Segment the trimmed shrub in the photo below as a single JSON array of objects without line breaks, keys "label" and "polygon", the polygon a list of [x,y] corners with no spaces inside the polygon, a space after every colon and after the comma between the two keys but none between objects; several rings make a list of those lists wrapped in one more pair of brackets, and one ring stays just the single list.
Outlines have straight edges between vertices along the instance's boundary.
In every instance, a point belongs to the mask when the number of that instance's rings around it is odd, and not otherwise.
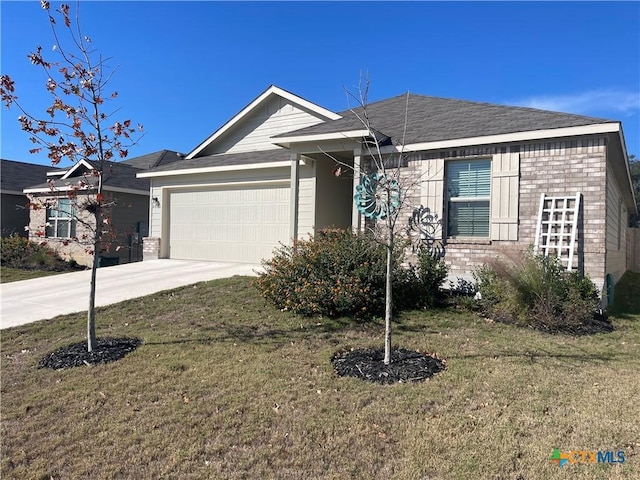
[{"label": "trimmed shrub", "polygon": [[84,267],[80,266],[73,260],[68,262],[64,261],[58,254],[47,246],[31,241],[24,237],[12,236],[0,239],[0,264],[5,267],[27,270],[36,270],[55,271],[78,270],[84,269]]},{"label": "trimmed shrub", "polygon": [[410,265],[408,269],[400,269],[396,274],[398,280],[393,283],[396,288],[394,295],[394,301],[399,310],[434,307],[444,299],[442,287],[448,275],[448,269],[443,259],[432,256],[425,250],[420,250],[417,255],[417,261],[416,265]]},{"label": "trimmed shrub", "polygon": [[567,272],[556,257],[537,256],[528,252],[521,260],[512,260],[512,265],[501,262],[493,262],[477,269],[474,273],[477,289],[481,296],[479,303],[482,310],[496,320],[509,321],[525,324],[549,331],[575,331],[583,326],[592,322],[599,305],[599,299],[596,287],[590,279],[577,272]]},{"label": "trimmed shrub", "polygon": [[[293,246],[281,246],[271,259],[262,262],[265,272],[255,280],[255,284],[263,297],[278,308],[309,316],[317,314],[331,316],[353,316],[362,320],[385,314],[386,247],[376,242],[368,234],[357,234],[342,230],[324,230],[308,240],[297,240]],[[418,265],[406,269],[401,266],[401,253],[393,263],[394,310],[399,310],[430,305],[432,294],[429,289],[439,281],[444,264],[432,264],[423,259]]]}]

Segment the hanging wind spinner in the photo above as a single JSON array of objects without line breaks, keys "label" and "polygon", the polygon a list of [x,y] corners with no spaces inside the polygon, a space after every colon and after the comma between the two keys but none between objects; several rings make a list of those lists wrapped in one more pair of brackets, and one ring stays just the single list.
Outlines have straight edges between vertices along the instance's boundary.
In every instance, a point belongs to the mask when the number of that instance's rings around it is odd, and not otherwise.
[{"label": "hanging wind spinner", "polygon": [[374,172],[363,176],[360,183],[356,188],[356,192],[354,199],[357,208],[359,212],[368,218],[381,219],[385,219],[399,208],[400,189],[397,181],[389,178],[380,172]]}]

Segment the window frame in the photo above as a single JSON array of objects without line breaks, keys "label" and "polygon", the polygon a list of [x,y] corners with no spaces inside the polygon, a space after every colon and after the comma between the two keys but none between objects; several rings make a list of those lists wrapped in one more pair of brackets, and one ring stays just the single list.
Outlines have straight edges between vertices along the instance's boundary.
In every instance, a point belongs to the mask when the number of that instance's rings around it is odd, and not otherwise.
[{"label": "window frame", "polygon": [[[446,164],[445,175],[444,180],[446,192],[445,198],[446,206],[446,238],[455,240],[458,239],[487,240],[491,238],[491,203],[492,171],[492,163],[493,159],[490,157],[482,157],[484,158],[462,159],[449,160]],[[451,169],[453,164],[470,164],[484,162],[488,164],[488,176],[487,183],[488,195],[476,196],[452,196],[451,177]],[[487,234],[482,236],[478,235],[451,235],[451,205],[458,203],[467,203],[471,204],[487,202]]]},{"label": "window frame", "polygon": [[[47,207],[46,212],[46,238],[58,238],[69,239],[75,237],[75,209],[71,199],[65,198],[60,198],[56,200],[56,205]],[[67,225],[66,229],[67,235],[60,235],[63,224]],[[61,202],[65,205],[67,209],[61,208]]]}]

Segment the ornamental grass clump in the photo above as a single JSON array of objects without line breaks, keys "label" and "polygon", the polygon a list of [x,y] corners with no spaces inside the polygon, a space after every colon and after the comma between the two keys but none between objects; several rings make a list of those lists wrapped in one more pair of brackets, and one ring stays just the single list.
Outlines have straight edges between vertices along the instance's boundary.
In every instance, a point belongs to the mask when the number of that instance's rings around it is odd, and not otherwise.
[{"label": "ornamental grass clump", "polygon": [[480,307],[486,314],[496,320],[514,322],[553,332],[565,332],[578,333],[583,330],[589,330],[595,319],[599,305],[599,297],[596,287],[588,277],[576,271],[567,272],[556,257],[535,255],[529,252],[520,258],[508,257],[508,261],[493,261],[477,269],[474,273],[477,289],[480,294]]}]

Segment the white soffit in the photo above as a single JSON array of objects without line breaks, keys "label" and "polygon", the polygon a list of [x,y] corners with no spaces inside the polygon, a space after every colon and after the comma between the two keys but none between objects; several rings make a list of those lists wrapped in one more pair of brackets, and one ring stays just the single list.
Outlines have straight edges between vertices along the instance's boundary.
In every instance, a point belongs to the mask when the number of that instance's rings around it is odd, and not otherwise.
[{"label": "white soffit", "polygon": [[272,142],[277,145],[287,147],[292,144],[299,143],[315,142],[333,140],[338,140],[351,139],[369,136],[371,132],[367,129],[363,129],[359,130],[355,130],[342,132],[337,132],[321,134],[317,134],[298,136],[272,138]]},{"label": "white soffit", "polygon": [[[50,193],[53,195],[60,192],[66,192],[71,190],[76,186],[68,185],[63,185],[61,186],[55,186],[52,188],[48,187],[42,188],[28,188],[23,190],[23,193],[27,194],[34,193]],[[120,187],[110,187],[103,184],[103,191],[107,191],[149,196],[149,190],[139,190]],[[78,195],[95,193],[95,186],[90,187],[86,187],[78,189]]]},{"label": "white soffit", "polygon": [[[136,178],[143,178],[162,177],[178,175],[185,175],[207,173],[213,173],[233,171],[264,169],[275,168],[287,168],[291,167],[291,161],[281,161],[277,162],[255,163],[239,165],[230,165],[194,168],[190,168],[179,170],[169,170],[154,172],[138,173]],[[300,165],[307,165],[308,160],[304,159],[300,159]]]}]

